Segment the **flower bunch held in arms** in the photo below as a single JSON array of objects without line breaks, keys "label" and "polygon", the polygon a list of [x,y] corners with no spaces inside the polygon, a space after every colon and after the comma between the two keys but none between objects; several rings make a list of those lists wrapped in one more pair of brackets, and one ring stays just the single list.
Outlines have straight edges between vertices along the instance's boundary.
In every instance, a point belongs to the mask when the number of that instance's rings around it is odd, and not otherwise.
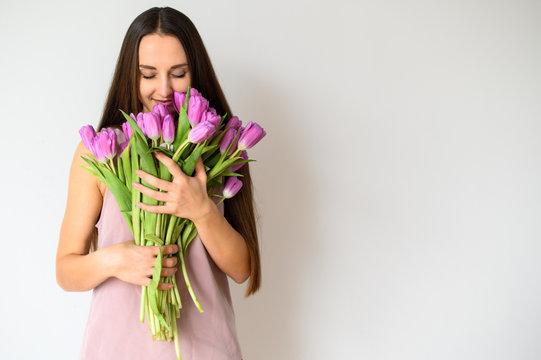
[{"label": "flower bunch held in arms", "polygon": [[[131,183],[138,183],[155,190],[159,190],[137,176],[136,171],[141,170],[162,180],[171,181],[172,176],[168,168],[161,162],[157,162],[152,153],[158,151],[172,159],[186,175],[192,176],[198,159],[202,158],[207,176],[207,195],[222,197],[222,201],[236,195],[242,186],[241,175],[236,171],[250,160],[246,151],[252,147],[267,134],[258,124],[250,122],[244,127],[238,117],[232,117],[227,121],[209,106],[209,102],[194,88],[189,88],[187,93],[174,93],[174,104],[178,117],[177,121],[164,104],[157,104],[150,113],[128,114],[122,111],[126,121],[120,130],[105,129],[98,135],[90,125],[81,127],[80,133],[84,144],[91,153],[83,156],[84,161],[89,165],[85,168],[107,186],[115,198],[138,246],[159,246],[160,250],[156,260],[150,286],[142,286],[140,319],[143,323],[146,318],[154,340],[174,340],[178,360],[180,356],[176,318],[180,317],[181,303],[175,276],[161,277],[163,255],[161,249],[162,245],[177,244],[179,249],[177,256],[187,288],[196,307],[202,312],[202,308],[190,283],[186,268],[185,258],[188,247],[197,234],[197,229],[191,220],[168,214],[147,212],[138,207],[137,203],[157,206],[165,204],[141,193]],[[159,290],[157,285],[161,282],[172,284],[172,289]],[[215,189],[223,186],[222,195],[214,194]]]}]

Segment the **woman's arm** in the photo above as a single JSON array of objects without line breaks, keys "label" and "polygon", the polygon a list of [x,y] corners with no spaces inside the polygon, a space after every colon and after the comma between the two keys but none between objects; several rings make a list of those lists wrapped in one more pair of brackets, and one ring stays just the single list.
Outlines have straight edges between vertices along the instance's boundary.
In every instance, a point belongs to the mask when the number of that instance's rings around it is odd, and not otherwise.
[{"label": "woman's arm", "polygon": [[173,182],[161,180],[142,171],[136,172],[139,176],[150,184],[166,192],[155,191],[140,184],[134,183],[135,187],[144,194],[157,200],[167,202],[162,206],[151,206],[144,204],[138,204],[143,210],[156,213],[167,213],[192,220],[207,251],[217,266],[237,283],[243,283],[250,275],[250,255],[244,238],[232,227],[221,213],[216,205],[208,196],[206,190],[206,175],[201,158],[197,163],[195,175],[191,177],[186,176],[172,159],[158,152],[154,152],[156,158],[164,164],[173,176]]},{"label": "woman's arm", "polygon": [[[86,164],[80,156],[87,151],[81,141],[76,150],[70,172],[67,205],[61,228],[56,260],[56,275],[58,284],[66,291],[86,291],[94,288],[110,277],[115,277],[128,282],[140,285],[147,285],[151,282],[148,276],[152,275],[155,258],[158,252],[157,247],[137,247],[131,239],[121,239],[123,242],[89,253],[90,245],[95,224],[101,211],[103,197],[100,187],[101,183],[80,166]],[[172,276],[176,271],[176,257],[164,259],[164,267],[162,271],[162,276]],[[175,244],[163,248],[163,254],[170,254],[179,251]],[[160,284],[160,289],[170,288],[170,284]]]}]

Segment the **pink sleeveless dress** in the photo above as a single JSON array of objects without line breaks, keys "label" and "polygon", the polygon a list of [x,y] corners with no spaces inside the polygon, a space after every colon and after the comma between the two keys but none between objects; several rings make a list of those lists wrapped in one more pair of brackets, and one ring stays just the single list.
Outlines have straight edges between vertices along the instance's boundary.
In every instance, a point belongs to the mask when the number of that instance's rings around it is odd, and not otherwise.
[{"label": "pink sleeveless dress", "polygon": [[[216,266],[197,235],[188,248],[186,259],[187,270],[192,286],[204,312],[200,313],[195,306],[185,286],[181,270],[177,272],[176,278],[182,303],[181,316],[177,321],[180,351],[183,360],[241,360],[241,354],[236,332],[234,313],[226,275]],[[143,323],[139,322],[141,287],[124,282],[116,278],[110,278],[93,290],[89,314],[80,355],[82,360],[145,360],[149,359],[176,360],[174,342],[153,341],[147,322]],[[106,247],[116,243],[134,239],[121,213],[113,195],[107,189],[103,202],[101,214],[97,224],[98,232],[98,248]]]}]

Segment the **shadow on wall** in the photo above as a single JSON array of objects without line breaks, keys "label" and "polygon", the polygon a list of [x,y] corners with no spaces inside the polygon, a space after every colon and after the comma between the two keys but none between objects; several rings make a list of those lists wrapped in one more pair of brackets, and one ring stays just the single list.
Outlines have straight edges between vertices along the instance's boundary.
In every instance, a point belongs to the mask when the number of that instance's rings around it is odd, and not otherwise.
[{"label": "shadow on wall", "polygon": [[259,216],[260,243],[262,258],[262,289],[254,296],[244,300],[243,294],[245,287],[231,285],[236,309],[239,338],[246,358],[270,359],[281,358],[294,358],[299,355],[302,346],[299,342],[304,329],[300,319],[304,300],[303,285],[310,277],[311,260],[310,255],[315,244],[311,241],[316,238],[314,222],[317,218],[316,186],[311,161],[305,161],[310,154],[310,147],[315,144],[305,136],[308,119],[303,119],[302,107],[289,101],[296,96],[291,88],[274,86],[240,69],[234,72],[238,88],[232,89],[242,100],[242,106],[231,105],[242,121],[252,120],[261,124],[267,132],[267,137],[249,153],[258,161],[251,164],[256,204]]}]

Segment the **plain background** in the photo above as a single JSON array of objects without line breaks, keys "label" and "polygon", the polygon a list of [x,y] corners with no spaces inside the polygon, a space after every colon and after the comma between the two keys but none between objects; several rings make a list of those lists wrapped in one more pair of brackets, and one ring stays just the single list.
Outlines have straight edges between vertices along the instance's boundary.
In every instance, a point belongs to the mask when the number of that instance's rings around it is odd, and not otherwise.
[{"label": "plain background", "polygon": [[97,124],[124,33],[135,16],[153,6],[171,5],[187,14],[199,29],[231,106],[242,120],[258,121],[269,134],[250,154],[259,161],[252,166],[259,212],[264,285],[256,296],[243,298],[245,287],[232,284],[239,336],[245,359],[541,359],[541,159],[541,3],[537,1],[425,0],[381,1],[181,1],[164,3],[145,1],[26,1],[4,1],[0,4],[2,168],[1,184],[2,260],[0,359],[77,359],[92,293],[65,293],[55,282],[55,253],[66,200],[69,168],[81,125]]}]

